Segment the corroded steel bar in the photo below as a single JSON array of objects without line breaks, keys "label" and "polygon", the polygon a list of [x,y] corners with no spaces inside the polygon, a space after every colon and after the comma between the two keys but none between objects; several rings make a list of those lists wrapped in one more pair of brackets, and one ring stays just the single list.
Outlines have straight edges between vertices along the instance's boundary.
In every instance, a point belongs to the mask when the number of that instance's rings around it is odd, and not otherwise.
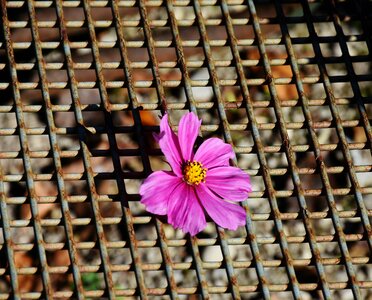
[{"label": "corroded steel bar", "polygon": [[36,22],[36,17],[35,8],[32,1],[28,1],[28,9],[30,18],[32,37],[33,37],[39,77],[40,77],[42,92],[42,97],[45,103],[45,110],[47,122],[48,135],[53,157],[54,166],[56,171],[58,194],[62,209],[62,217],[61,221],[63,222],[66,236],[66,242],[71,263],[71,267],[73,272],[73,276],[75,292],[75,296],[78,299],[83,299],[83,291],[84,293],[79,267],[77,250],[75,245],[72,224],[72,219],[67,200],[66,199],[66,188],[64,183],[59,146],[58,145],[56,133],[56,128],[53,115],[51,108],[51,103],[49,95],[49,91],[47,85],[47,77],[45,69],[45,64],[40,44],[40,39]]},{"label": "corroded steel bar", "polygon": [[[162,81],[160,77],[159,68],[157,60],[155,53],[155,43],[153,38],[148,20],[146,8],[144,1],[140,0],[139,5],[140,14],[143,27],[144,34],[148,48],[148,53],[150,58],[152,74],[155,80],[155,85],[158,98],[158,102],[162,113],[166,113],[168,109],[164,89],[164,81]],[[205,299],[209,299],[209,295],[207,282],[205,277],[205,273],[201,265],[201,260],[196,237],[190,237],[190,241],[192,252],[193,257],[195,261],[197,276],[201,290],[202,296]]]},{"label": "corroded steel bar", "polygon": [[[244,83],[246,79],[244,73],[243,67],[242,67],[233,27],[226,1],[222,1],[221,4],[223,13],[227,28],[228,35],[232,49],[233,56],[237,70],[238,75],[240,80],[240,87],[242,91],[244,101],[248,102],[250,98],[248,88]],[[253,225],[251,217],[251,214],[247,205],[243,204],[247,211],[247,222],[246,227],[249,235],[249,239],[254,257],[255,262],[258,276],[259,280],[261,286],[264,299],[270,299],[270,294],[266,277],[262,262],[261,255],[260,255],[256,236],[254,233]]]},{"label": "corroded steel bar", "polygon": [[[271,179],[267,171],[268,168],[265,156],[262,151],[262,144],[259,132],[257,128],[255,117],[251,107],[249,98],[246,106],[248,116],[251,121],[252,131],[257,146],[260,163],[262,167],[266,186],[268,190],[268,194],[271,208],[274,214],[274,221],[278,235],[279,235],[282,254],[286,261],[286,269],[289,282],[292,287],[292,292],[295,299],[302,299],[299,285],[292,262],[292,258],[288,247],[288,243],[283,229],[283,225],[280,217],[279,210],[275,195],[273,194],[274,188]],[[263,59],[263,63],[265,66],[265,71],[270,83],[270,67],[266,53],[265,47],[263,43],[263,39],[254,3],[248,0],[247,2],[249,11],[253,21],[253,27],[258,43],[260,54]],[[275,103],[278,100],[276,94],[274,85],[269,85],[270,93]]]},{"label": "corroded steel bar", "polygon": [[[309,242],[312,254],[315,260],[316,268],[320,282],[324,299],[331,299],[331,295],[324,268],[322,263],[321,254],[318,246],[316,240],[313,227],[308,216],[309,211],[304,196],[304,192],[300,181],[298,169],[295,162],[294,151],[293,153],[292,147],[289,142],[286,149],[287,158],[291,166],[292,177],[297,190],[299,203],[301,210],[300,212],[303,220],[306,232],[310,240]],[[304,97],[304,91],[301,84],[301,79],[294,55],[291,41],[289,35],[288,29],[284,23],[280,21],[281,30],[283,34],[286,49],[289,54],[290,64],[296,80],[297,88],[301,97]],[[276,3],[276,10],[278,13],[279,18],[284,18],[284,14],[281,6]],[[281,128],[281,132],[284,140],[289,140],[285,124]],[[312,123],[309,112],[307,116],[308,125]],[[279,104],[276,108],[282,116],[282,110]],[[306,111],[303,113],[306,114]]]},{"label": "corroded steel bar", "polygon": [[[360,291],[354,268],[347,245],[345,241],[345,236],[341,225],[333,195],[330,191],[331,189],[330,183],[327,175],[326,175],[324,170],[325,166],[318,147],[318,141],[313,132],[314,137],[313,140],[314,146],[314,150],[316,154],[318,165],[320,169],[322,177],[322,180],[327,191],[327,199],[330,209],[332,212],[332,221],[338,237],[341,252],[344,259],[347,273],[352,289],[354,297],[357,299],[361,298]],[[319,62],[318,64],[321,71],[322,80],[324,85],[327,97],[330,102],[330,106],[333,106],[332,113],[332,117],[335,117],[335,108],[333,92],[323,63],[321,57],[321,51],[314,26],[311,21],[311,13],[310,8],[307,2],[301,1],[306,16],[307,14],[307,24],[309,32],[313,37],[313,43],[314,50],[317,55]],[[338,136],[342,135],[343,131],[339,129],[340,118],[336,119]],[[345,142],[345,138],[343,134],[343,142]]]},{"label": "corroded steel bar", "polygon": [[[367,236],[367,242],[370,250],[372,253],[372,228],[367,213],[363,197],[360,191],[360,187],[354,166],[350,150],[347,146],[347,139],[343,129],[341,116],[334,102],[334,97],[332,97],[331,106],[331,110],[334,115],[337,125],[337,131],[341,140],[342,150],[347,163],[347,167],[350,179],[355,192],[355,196],[358,207],[361,213],[361,218],[364,229]],[[334,1],[327,1],[329,6],[331,7],[333,23],[335,27],[337,35],[343,55],[351,83],[352,90],[357,103],[358,110],[361,116],[361,121],[370,149],[372,149],[372,130],[369,118],[367,114],[366,109],[361,97],[361,92],[357,82],[356,75],[352,64],[350,61],[350,54],[345,40],[345,36],[341,27],[340,20],[335,12]]]},{"label": "corroded steel bar", "polygon": [[[198,30],[201,37],[203,50],[205,56],[207,61],[207,65],[209,76],[212,80],[212,86],[218,112],[218,114],[222,127],[222,131],[226,142],[233,146],[231,135],[228,125],[226,113],[223,107],[223,101],[215,66],[212,58],[212,54],[207,31],[204,23],[204,19],[199,1],[199,0],[193,2],[193,7],[198,26]],[[217,233],[221,243],[221,249],[226,265],[226,269],[232,296],[235,299],[241,299],[239,288],[239,283],[232,265],[232,260],[229,248],[226,241],[225,230],[219,226],[216,225],[217,229]]]},{"label": "corroded steel bar", "polygon": [[[115,21],[115,27],[119,40],[121,52],[121,56],[124,64],[125,75],[127,80],[128,92],[130,99],[132,108],[132,112],[135,124],[137,137],[138,136],[142,161],[144,166],[144,170],[145,174],[149,174],[151,171],[151,167],[148,155],[145,149],[145,142],[143,132],[143,128],[139,111],[140,107],[138,101],[135,90],[134,88],[130,62],[128,56],[126,42],[122,30],[122,24],[117,1],[113,1],[111,6]],[[163,260],[167,262],[165,266],[168,284],[170,288],[171,298],[176,299],[177,297],[176,286],[171,258],[170,257],[165,235],[163,227],[160,221],[156,219],[156,226],[160,242]],[[144,280],[143,274],[137,274],[137,281]],[[139,286],[144,286],[144,282],[140,282]]]},{"label": "corroded steel bar", "polygon": [[106,245],[104,243],[105,238],[100,215],[98,203],[96,200],[97,195],[94,178],[92,172],[92,166],[91,164],[89,150],[86,143],[86,135],[84,127],[84,122],[81,109],[80,108],[80,102],[76,78],[74,70],[72,66],[72,57],[67,32],[64,26],[65,19],[64,18],[64,14],[62,6],[62,1],[57,1],[56,10],[58,18],[60,22],[60,32],[63,43],[63,47],[67,70],[73,104],[75,118],[78,125],[79,142],[82,152],[84,166],[84,170],[86,170],[88,190],[89,198],[94,215],[94,224],[97,236],[98,245],[102,261],[103,269],[105,275],[106,289],[107,294],[110,298],[114,298],[113,289],[112,273],[110,269]]},{"label": "corroded steel bar", "polygon": [[7,202],[3,178],[3,170],[0,164],[0,214],[1,220],[0,225],[1,223],[4,239],[4,245],[6,253],[7,260],[9,271],[11,288],[14,299],[21,300],[20,295],[18,279],[18,274],[20,274],[20,270],[17,271],[15,261],[15,257],[14,253],[15,247],[14,243],[12,239],[11,229],[12,225],[7,211]]},{"label": "corroded steel bar", "polygon": [[19,87],[19,83],[17,73],[14,67],[15,65],[15,58],[12,46],[10,29],[8,25],[8,15],[6,6],[6,2],[1,2],[2,12],[3,33],[4,33],[7,58],[9,66],[10,75],[12,82],[12,88],[13,100],[16,106],[15,113],[18,129],[19,127],[19,138],[21,146],[23,164],[25,169],[26,183],[31,209],[31,213],[33,220],[33,229],[36,242],[38,258],[39,258],[42,278],[42,283],[44,288],[43,295],[48,298],[52,298],[53,291],[52,290],[48,264],[44,245],[44,241],[39,213],[37,196],[35,190],[35,182],[33,176],[31,161],[29,154],[29,144],[27,134],[25,128],[26,128],[24,114],[22,108],[23,106]]}]

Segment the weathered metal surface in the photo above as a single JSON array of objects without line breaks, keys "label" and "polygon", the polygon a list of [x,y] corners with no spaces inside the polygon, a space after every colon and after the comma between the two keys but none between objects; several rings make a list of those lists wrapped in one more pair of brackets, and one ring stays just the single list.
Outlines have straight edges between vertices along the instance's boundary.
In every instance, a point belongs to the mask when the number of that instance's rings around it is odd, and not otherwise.
[{"label": "weathered metal surface", "polygon": [[[144,299],[162,296],[173,299],[193,297],[230,299],[345,298],[359,299],[372,296],[372,231],[371,227],[372,207],[372,171],[371,88],[372,78],[371,1],[253,1],[249,0],[149,1],[58,1],[2,1],[0,63],[0,299],[104,298],[137,297]],[[242,203],[247,212],[247,225],[235,232],[226,231],[210,222],[206,230],[193,238],[172,229],[163,217],[149,215],[139,203],[138,186],[151,172],[165,166],[160,151],[152,139],[152,133],[158,131],[158,116],[168,112],[174,129],[180,116],[187,110],[195,112],[203,121],[199,139],[217,134],[233,146],[237,157],[233,162],[251,176],[254,187],[249,200]]]}]

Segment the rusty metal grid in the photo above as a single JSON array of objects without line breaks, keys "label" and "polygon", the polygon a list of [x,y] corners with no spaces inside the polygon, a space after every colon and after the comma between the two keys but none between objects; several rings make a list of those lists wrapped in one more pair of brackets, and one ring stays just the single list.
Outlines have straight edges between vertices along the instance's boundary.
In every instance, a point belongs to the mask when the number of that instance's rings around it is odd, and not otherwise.
[{"label": "rusty metal grid", "polygon": [[[0,53],[0,299],[92,298],[209,299],[369,299],[372,295],[372,232],[371,228],[372,204],[372,132],[370,123],[372,111],[372,2],[367,0],[347,1],[284,1],[216,0],[57,1],[2,1]],[[206,230],[193,238],[173,230],[162,217],[148,214],[139,202],[138,190],[141,183],[152,171],[168,167],[151,135],[158,130],[159,116],[168,111],[174,130],[181,115],[190,109],[203,119],[202,137],[218,136],[233,145],[236,155],[234,163],[250,174],[254,189],[249,199],[242,204],[247,212],[247,225],[234,232],[226,231],[209,222]]]}]

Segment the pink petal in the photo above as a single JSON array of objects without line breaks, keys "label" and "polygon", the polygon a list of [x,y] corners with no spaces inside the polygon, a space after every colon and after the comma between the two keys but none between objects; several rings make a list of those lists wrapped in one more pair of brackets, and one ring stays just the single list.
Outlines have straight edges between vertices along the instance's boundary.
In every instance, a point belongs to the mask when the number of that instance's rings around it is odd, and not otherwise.
[{"label": "pink petal", "polygon": [[198,117],[194,113],[190,112],[182,117],[179,124],[178,133],[178,138],[180,147],[182,152],[183,158],[185,161],[192,160],[193,156],[193,149],[201,124],[201,120],[198,120]]},{"label": "pink petal", "polygon": [[198,201],[196,197],[194,188],[189,185],[185,183],[177,186],[169,200],[168,215],[168,222],[174,226],[175,228],[179,228],[185,233],[189,232],[192,236],[203,230],[206,226],[206,222],[204,212]]},{"label": "pink petal", "polygon": [[140,191],[141,198],[140,202],[146,206],[146,210],[152,213],[160,215],[164,215],[168,213],[168,200],[173,191],[182,181],[181,179],[173,174],[173,172],[163,171],[156,171],[149,176],[143,183],[141,186]]},{"label": "pink petal", "polygon": [[212,218],[215,223],[224,228],[231,230],[236,230],[240,226],[246,225],[246,213],[243,207],[239,206],[239,205],[228,202],[221,199],[217,196],[212,193],[205,184],[200,184],[196,189],[198,197],[209,216]]},{"label": "pink petal", "polygon": [[229,159],[234,158],[234,153],[232,148],[230,144],[224,143],[221,139],[217,138],[210,138],[203,142],[197,151],[194,157],[194,161],[197,161],[202,163],[204,167],[210,169],[214,167],[223,166],[229,166]]},{"label": "pink petal", "polygon": [[168,121],[168,115],[166,114],[161,118],[160,129],[160,133],[154,135],[155,139],[157,140],[162,151],[170,165],[173,171],[177,176],[182,177],[182,172],[181,168],[182,160],[181,154],[180,147],[177,137],[173,131],[170,127]]},{"label": "pink petal", "polygon": [[252,191],[249,175],[240,169],[235,167],[227,166],[229,167],[218,167],[207,171],[206,180],[206,184],[208,187],[210,189],[221,197],[228,200],[237,201],[245,201],[248,197],[248,193]]}]

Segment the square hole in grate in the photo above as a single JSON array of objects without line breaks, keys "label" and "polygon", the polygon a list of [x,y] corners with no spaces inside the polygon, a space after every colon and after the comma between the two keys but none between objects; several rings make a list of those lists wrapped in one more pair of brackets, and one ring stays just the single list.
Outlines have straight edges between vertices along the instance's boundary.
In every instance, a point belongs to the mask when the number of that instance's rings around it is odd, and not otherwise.
[{"label": "square hole in grate", "polygon": [[204,246],[199,247],[199,248],[203,262],[222,262],[223,258],[221,248],[218,244],[217,246],[208,246],[202,247]]},{"label": "square hole in grate", "polygon": [[300,3],[282,3],[281,5],[281,9],[286,17],[299,17],[303,16],[303,9]]},{"label": "square hole in grate", "polygon": [[[264,198],[257,198],[252,195],[253,191],[246,201],[247,205],[253,214],[259,214],[257,215],[253,215],[252,218],[254,220],[259,220],[263,217],[259,215],[262,214],[266,214],[268,218],[271,211],[270,208],[268,200]],[[251,177],[251,181],[252,183],[252,179],[256,177]],[[260,193],[261,195],[261,192],[257,192]],[[263,189],[264,188],[260,189],[263,190]]]},{"label": "square hole in grate", "polygon": [[[124,180],[125,184],[125,187],[128,194],[129,195],[134,195],[139,193],[139,189],[141,184],[143,181],[142,179],[126,179]],[[125,177],[128,174],[124,174]],[[138,205],[139,202],[138,201],[136,205]],[[127,177],[129,177],[128,175]],[[134,205],[133,203],[132,205]]]},{"label": "square hole in grate", "polygon": [[341,265],[330,265],[328,266],[324,266],[325,271],[326,275],[327,281],[332,282],[346,282],[349,280],[348,279],[345,266]]},{"label": "square hole in grate", "polygon": [[112,216],[101,219],[104,225],[103,226],[104,234],[107,241],[108,242],[119,242],[128,238],[128,234],[124,228],[126,229],[126,225],[120,215],[119,217]]},{"label": "square hole in grate", "polygon": [[48,266],[53,267],[69,267],[71,263],[70,259],[69,252],[68,250],[54,250],[50,251],[47,251],[47,262]]},{"label": "square hole in grate", "polygon": [[137,285],[135,274],[135,272],[131,271],[124,271],[122,272],[113,272],[113,277],[115,288],[116,295],[117,295],[119,299],[122,297],[126,298],[132,296],[135,292]]},{"label": "square hole in grate", "polygon": [[207,282],[208,286],[226,286],[228,283],[227,273],[225,269],[213,268],[215,269],[207,269],[205,270]]},{"label": "square hole in grate", "polygon": [[[18,136],[16,136],[0,135],[0,151],[3,152],[17,152],[21,150],[20,144],[20,140]],[[30,150],[33,151],[33,150],[34,149]]]},{"label": "square hole in grate", "polygon": [[[283,107],[282,110],[284,117],[285,121],[288,122],[303,122],[305,121],[303,111],[301,107]],[[302,130],[297,128],[294,130],[300,130],[298,131]],[[288,123],[287,128],[290,128]]]},{"label": "square hole in grate", "polygon": [[323,37],[336,36],[336,31],[333,22],[315,22],[317,23],[313,23],[316,33],[319,37]]},{"label": "square hole in grate", "polygon": [[319,47],[320,45],[321,55],[327,58],[334,57],[341,57],[342,55],[342,53],[341,48],[339,43],[321,43],[320,42]]},{"label": "square hole in grate", "polygon": [[145,271],[144,274],[144,278],[146,286],[146,287],[151,288],[166,288],[168,284],[167,285],[167,280],[165,275],[165,271],[161,270],[162,271]]},{"label": "square hole in grate", "polygon": [[[150,247],[152,248],[145,247],[147,248],[138,248],[138,254],[141,258],[143,264],[147,264],[160,263],[162,262],[162,257],[161,253],[160,248],[156,247]],[[151,238],[151,235],[149,236],[146,235],[146,238],[149,239]],[[135,234],[138,235],[138,234],[139,233]],[[148,229],[147,227],[146,230]]]},{"label": "square hole in grate", "polygon": [[[239,264],[240,262],[244,262],[248,260],[252,260],[253,258],[250,245],[248,244],[242,244],[240,245],[229,245],[229,249],[232,260],[237,262]],[[244,237],[247,235],[241,231],[242,233],[238,236],[240,237]],[[249,266],[251,266],[250,263]]]},{"label": "square hole in grate", "polygon": [[83,285],[84,290],[88,291],[92,291],[104,289],[105,288],[105,284],[104,275],[102,272],[85,272],[81,274],[81,277]]},{"label": "square hole in grate", "polygon": [[[257,273],[256,269],[251,267],[250,268],[242,267],[244,268],[239,268],[235,267],[235,273],[238,280],[238,284],[242,286],[253,285],[258,285],[258,282]],[[248,262],[245,259],[244,263]]]},{"label": "square hole in grate", "polygon": [[66,273],[62,273],[50,274],[50,279],[54,295],[56,295],[56,293],[61,292],[65,294],[67,292],[73,292],[73,274],[70,272],[64,272]]},{"label": "square hole in grate", "polygon": [[[254,111],[255,117],[260,129],[274,129],[271,127],[275,126],[274,124],[270,124],[270,123],[274,123],[277,121],[275,111],[273,107],[268,107],[266,108],[255,108]],[[265,125],[260,125],[263,124]]]},{"label": "square hole in grate", "polygon": [[362,61],[364,62],[353,62],[352,65],[353,70],[356,74],[357,75],[370,75],[371,73],[371,62],[367,61]]},{"label": "square hole in grate", "polygon": [[22,273],[18,275],[18,280],[22,282],[23,283],[19,286],[19,290],[21,293],[34,292],[42,292],[43,290],[42,278],[41,275],[37,274],[31,274],[33,275],[27,274],[22,274]]},{"label": "square hole in grate", "polygon": [[315,56],[313,45],[309,43],[310,44],[294,44],[292,45],[295,55],[297,59],[306,58],[314,58]]},{"label": "square hole in grate", "polygon": [[[307,128],[301,129],[294,128],[296,129],[287,129],[287,132],[290,140],[291,146],[291,150],[295,153],[295,157],[296,161],[300,163],[300,165],[307,163],[306,158],[304,151],[306,149],[312,150],[309,146],[311,145],[310,134],[309,136],[309,131]],[[293,127],[297,127],[297,126],[296,122],[293,122]],[[307,127],[307,123],[305,121],[303,127]],[[303,163],[302,160],[306,160]]]},{"label": "square hole in grate", "polygon": [[[177,286],[179,289],[184,288],[193,288],[198,286],[197,272],[193,269],[179,269],[175,268],[174,271],[174,276]],[[181,290],[179,294],[182,294]]]},{"label": "square hole in grate", "polygon": [[[276,267],[265,267],[264,270],[267,277],[268,282],[273,285],[278,285],[287,284],[288,282],[288,275],[287,275],[285,267],[280,266]],[[275,261],[275,263],[279,263],[279,261]]]},{"label": "square hole in grate", "polygon": [[[240,153],[240,150],[236,155],[238,163],[238,166],[243,169],[248,169],[248,171],[252,171],[250,172],[255,174],[253,175],[258,175],[260,166],[258,159],[258,155],[255,153]],[[240,147],[239,143],[237,146]]]},{"label": "square hole in grate", "polygon": [[[155,225],[155,221],[157,220],[153,220],[147,217],[138,217],[134,219],[134,226],[136,238],[140,240],[144,240],[146,239],[155,241],[158,237],[157,231]],[[148,250],[149,249],[145,248],[138,252],[141,253],[145,255],[150,255],[149,260],[151,259],[156,261],[157,263],[159,259],[161,259],[159,255],[161,254],[160,249],[156,248]],[[146,251],[150,251],[152,253],[147,253]]]},{"label": "square hole in grate", "polygon": [[322,189],[323,186],[320,175],[318,174],[311,174],[307,175],[300,175],[301,184],[303,189],[305,190],[309,190]]},{"label": "square hole in grate", "polygon": [[260,243],[263,245],[260,245],[264,251],[267,246],[268,241],[272,242],[271,239],[275,237],[276,233],[275,232],[276,228],[275,230],[274,220],[270,219],[268,219],[263,221],[259,220],[255,220],[253,223],[254,231],[258,240],[259,245]]},{"label": "square hole in grate", "polygon": [[182,236],[180,232],[172,229],[171,225],[168,225],[164,226],[166,237],[168,241],[172,240],[172,242],[168,248],[169,253],[172,263],[182,263],[186,262],[190,263],[193,261],[192,254],[192,247],[190,244],[190,242],[185,239],[180,240],[175,238],[179,238],[179,236]]},{"label": "square hole in grate", "polygon": [[[334,242],[327,242],[327,239],[332,238],[332,236],[326,236],[324,237],[325,234],[317,234],[317,238],[319,250],[320,250],[321,256],[323,259],[328,258],[340,258],[342,254],[341,255],[341,251],[337,242],[337,238],[335,239],[336,241]],[[318,232],[322,231],[322,228],[318,229],[316,225],[314,225],[314,229],[318,230]]]},{"label": "square hole in grate", "polygon": [[369,55],[369,49],[366,42],[364,41],[350,41],[352,42],[347,42],[347,46],[350,56],[358,56]]},{"label": "square hole in grate", "polygon": [[[246,131],[243,127],[242,130],[231,130],[230,133],[235,147],[243,148],[241,149],[236,149],[237,152],[246,151],[249,149],[253,148],[254,144],[251,133],[250,131]],[[240,125],[236,125],[237,129],[239,129]],[[245,125],[241,125],[244,126],[245,128]],[[244,157],[247,158],[247,156]]]},{"label": "square hole in grate", "polygon": [[[277,199],[278,203],[278,207],[281,213],[285,214],[288,213],[298,213],[299,211],[299,206],[297,197],[283,197],[285,198],[281,198]],[[293,224],[291,225],[295,226],[297,224],[293,221]],[[295,229],[295,227],[294,228],[291,229]]]},{"label": "square hole in grate", "polygon": [[295,267],[295,271],[297,279],[300,284],[303,284],[318,283],[318,280],[319,281],[317,272],[315,266],[298,266],[300,267]]},{"label": "square hole in grate", "polygon": [[[54,122],[56,127],[59,128],[73,128],[77,126],[77,125],[75,117],[75,113],[72,111],[57,111],[59,112],[54,112]],[[74,142],[76,143],[79,141],[77,140]],[[76,133],[77,135],[77,130]]]},{"label": "square hole in grate", "polygon": [[[358,82],[358,83],[362,97],[370,97],[372,89],[371,88],[371,81],[366,81],[368,82]],[[366,109],[368,106],[370,109],[366,111],[371,111],[371,109],[372,105],[367,103],[366,102],[368,101],[364,101],[366,104],[365,105]]]},{"label": "square hole in grate", "polygon": [[340,76],[347,75],[348,73],[346,67],[347,66],[343,63],[330,63],[332,64],[327,64],[325,65],[327,72],[327,74],[331,77],[336,76]]},{"label": "square hole in grate", "polygon": [[[345,289],[347,288],[340,290],[335,290],[333,294],[334,297],[340,299],[352,299],[354,297],[351,289]],[[362,288],[361,293],[363,293],[364,292]]]},{"label": "square hole in grate", "polygon": [[[294,299],[293,296],[294,295],[290,292],[271,292],[271,297],[278,299]],[[302,295],[305,293],[303,292],[300,294]]]},{"label": "square hole in grate", "polygon": [[[61,151],[61,159],[65,162],[67,157],[68,159],[67,161],[72,159],[74,158],[78,158],[78,150],[80,149],[80,145],[79,140],[75,134],[67,134],[59,135],[58,133],[57,138],[57,142],[58,146]],[[64,150],[67,149],[70,151],[73,151],[74,153],[67,155],[63,155],[63,150]]]},{"label": "square hole in grate", "polygon": [[45,173],[46,170],[50,168],[53,164],[53,159],[51,158],[30,158],[32,172],[35,174],[40,174]]},{"label": "square hole in grate", "polygon": [[306,242],[307,237],[306,239],[305,229],[301,227],[300,231],[302,231],[297,233],[293,230],[291,231],[288,236],[290,236],[290,240],[295,241],[295,240],[300,241],[302,241],[298,243],[296,242],[289,242],[288,246],[292,259],[297,260],[299,264],[301,259],[302,260],[306,260],[305,259],[310,261],[312,258],[313,254],[310,247],[309,243]]},{"label": "square hole in grate", "polygon": [[[229,67],[223,66],[225,67],[216,67],[216,75],[219,80],[224,81],[222,86],[221,87],[223,97],[226,93],[226,89],[227,90],[234,87],[233,86],[238,79],[238,77],[235,66]],[[228,52],[227,51],[223,51],[223,58],[227,60],[231,60],[232,55]],[[220,56],[218,59],[222,59]],[[225,48],[221,48],[223,49],[225,50]],[[222,57],[222,52],[221,55]]]},{"label": "square hole in grate", "polygon": [[296,23],[292,24],[287,24],[288,31],[291,38],[304,38],[309,37],[309,32],[306,23]]},{"label": "square hole in grate", "polygon": [[32,151],[38,152],[41,151],[46,151],[50,150],[50,146],[49,137],[48,135],[30,135],[28,136],[29,150]]},{"label": "square hole in grate", "polygon": [[[39,108],[35,111],[29,106],[27,105],[44,105],[44,101],[42,95],[42,90],[40,89],[35,88],[33,89],[26,89],[20,90],[20,95],[23,106],[22,110],[25,112],[37,112],[41,115],[37,117],[41,119],[45,117],[45,111],[43,108]],[[33,78],[27,78],[32,74],[26,73],[22,74],[24,75],[19,74],[19,79],[20,81],[27,80],[27,82],[30,82],[34,80]],[[57,92],[58,94],[58,90],[53,89],[49,89],[50,98],[54,98],[53,97]],[[17,120],[14,116],[14,119],[10,119],[9,122],[12,121],[16,124]],[[14,114],[15,116],[15,113],[10,113],[9,111],[8,115]],[[8,121],[8,118],[5,119]]]},{"label": "square hole in grate", "polygon": [[344,83],[333,83],[331,84],[333,91],[333,93],[334,97],[339,98],[347,98],[355,96],[353,92],[353,90],[351,86],[351,83],[347,82],[342,82]]},{"label": "square hole in grate", "polygon": [[[130,268],[133,261],[129,246],[126,245],[124,249],[118,246],[114,246],[110,247],[107,248],[108,254],[110,258],[110,261],[113,267],[112,270],[123,268]],[[118,239],[118,243],[122,242],[121,240],[119,241]]]}]

